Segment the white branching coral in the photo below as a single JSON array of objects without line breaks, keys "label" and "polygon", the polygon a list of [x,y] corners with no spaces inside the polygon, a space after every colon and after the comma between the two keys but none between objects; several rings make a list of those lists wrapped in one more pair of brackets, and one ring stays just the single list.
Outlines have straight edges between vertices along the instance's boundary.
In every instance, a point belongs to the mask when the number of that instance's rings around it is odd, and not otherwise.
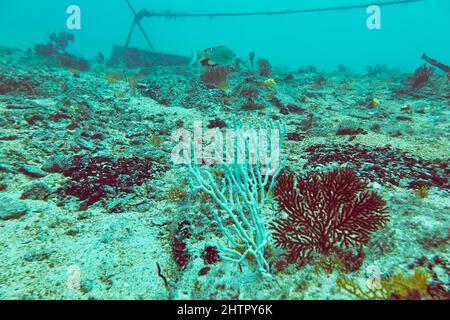
[{"label": "white branching coral", "polygon": [[[261,213],[275,185],[277,178],[285,164],[285,159],[281,159],[282,144],[286,133],[286,125],[278,122],[269,121],[254,128],[250,124],[246,130],[242,123],[234,120],[233,125],[229,127],[226,134],[227,138],[227,144],[220,152],[217,147],[214,159],[214,163],[222,168],[224,175],[218,178],[210,172],[206,166],[199,163],[196,153],[199,149],[191,142],[189,168],[191,183],[194,189],[203,191],[213,198],[221,210],[213,212],[215,219],[222,233],[228,241],[227,245],[219,243],[220,256],[224,260],[238,263],[242,263],[249,255],[253,256],[260,272],[269,273],[269,266],[264,256],[264,252],[267,244],[268,236]],[[219,145],[223,144],[223,137],[217,128],[215,140],[220,141]]]}]

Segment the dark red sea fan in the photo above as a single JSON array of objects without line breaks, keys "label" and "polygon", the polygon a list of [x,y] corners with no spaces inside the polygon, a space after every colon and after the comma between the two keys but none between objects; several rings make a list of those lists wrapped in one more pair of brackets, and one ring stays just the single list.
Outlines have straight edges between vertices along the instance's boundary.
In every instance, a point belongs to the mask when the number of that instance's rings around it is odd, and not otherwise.
[{"label": "dark red sea fan", "polygon": [[414,74],[410,77],[407,80],[411,83],[411,87],[414,89],[419,89],[423,87],[429,82],[433,75],[436,68],[428,67],[428,69],[426,64],[424,64],[424,65],[416,69]]},{"label": "dark red sea fan", "polygon": [[223,83],[226,83],[227,79],[232,72],[233,71],[231,67],[227,66],[216,66],[214,67],[209,67],[205,69],[201,76],[201,81],[208,86],[215,87],[216,87]]},{"label": "dark red sea fan", "polygon": [[366,190],[367,184],[359,179],[353,171],[348,169],[339,169],[329,172],[309,175],[304,180],[292,175],[281,174],[274,192],[275,197],[279,204],[280,211],[287,213],[287,217],[275,220],[271,225],[276,245],[284,249],[288,256],[290,262],[306,262],[314,253],[327,254],[336,249],[348,248],[367,243],[371,233],[381,228],[388,220],[385,201],[378,194]]},{"label": "dark red sea fan", "polygon": [[184,270],[191,259],[191,256],[189,252],[187,247],[186,240],[191,237],[191,224],[188,220],[183,220],[178,226],[178,228],[172,240],[172,256],[177,265],[180,269]]}]

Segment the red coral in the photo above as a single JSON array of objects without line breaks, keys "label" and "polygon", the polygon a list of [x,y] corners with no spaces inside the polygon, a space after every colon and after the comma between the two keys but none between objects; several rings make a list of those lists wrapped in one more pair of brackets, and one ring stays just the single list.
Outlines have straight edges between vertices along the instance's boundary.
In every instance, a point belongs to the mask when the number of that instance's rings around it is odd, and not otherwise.
[{"label": "red coral", "polygon": [[425,86],[430,80],[434,73],[435,69],[431,67],[432,68],[427,68],[427,67],[426,63],[424,65],[416,69],[414,75],[413,75],[407,79],[411,83],[411,87],[414,89],[419,89]]},{"label": "red coral", "polygon": [[259,68],[259,72],[260,76],[265,77],[269,76],[271,72],[272,68],[272,67],[269,61],[265,59],[258,59],[257,63]]},{"label": "red coral", "polygon": [[227,66],[222,67],[220,66],[216,66],[214,67],[209,67],[202,73],[201,77],[201,81],[208,86],[212,87],[216,87],[222,84],[226,83],[228,77],[232,72],[233,71],[231,67]]},{"label": "red coral", "polygon": [[279,178],[274,194],[281,210],[287,213],[287,217],[275,220],[271,225],[273,229],[273,236],[277,245],[286,251],[290,262],[294,262],[298,260],[303,263],[315,253],[326,254],[338,248],[348,248],[367,243],[371,233],[381,228],[389,220],[386,211],[385,202],[378,194],[366,190],[367,184],[359,179],[355,173],[348,169],[339,169],[330,172],[310,175],[304,179],[300,179],[294,175],[282,174]]},{"label": "red coral", "polygon": [[214,264],[220,259],[218,249],[214,246],[209,246],[205,248],[202,254],[202,257],[205,264],[209,265]]},{"label": "red coral", "polygon": [[178,226],[178,228],[172,240],[172,256],[178,267],[184,270],[191,258],[191,256],[187,248],[186,241],[188,239],[191,237],[190,229],[191,224],[188,220],[183,220]]}]

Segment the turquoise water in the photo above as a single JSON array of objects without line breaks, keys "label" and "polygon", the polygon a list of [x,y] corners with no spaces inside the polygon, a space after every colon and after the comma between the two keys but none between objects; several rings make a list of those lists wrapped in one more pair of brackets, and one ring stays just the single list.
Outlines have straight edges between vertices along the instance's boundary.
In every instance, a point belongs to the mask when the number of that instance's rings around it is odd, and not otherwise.
[{"label": "turquoise water", "polygon": [[[143,24],[156,48],[190,55],[192,49],[198,50],[218,45],[225,45],[234,49],[239,56],[247,57],[249,51],[255,51],[277,65],[293,69],[303,65],[315,65],[323,69],[332,69],[342,63],[359,71],[369,64],[382,63],[411,72],[420,62],[420,55],[425,52],[437,59],[448,57],[450,50],[448,35],[450,28],[450,3],[445,0],[429,0],[421,2],[382,8],[382,30],[368,30],[366,26],[367,14],[365,8],[348,11],[313,13],[299,15],[266,17],[202,18],[171,20],[156,18],[144,20]],[[49,33],[64,29],[67,16],[65,9],[72,4],[79,5],[82,11],[82,29],[75,32],[76,40],[72,51],[86,57],[93,57],[100,51],[109,54],[112,44],[124,44],[132,19],[132,14],[123,0],[75,1],[64,0],[60,1],[46,0],[41,1],[23,0],[12,1],[2,0],[0,4],[0,44],[27,48],[34,44],[46,41]],[[145,0],[134,0],[133,4],[137,10],[144,8],[151,10],[168,10],[186,12],[236,12],[314,8],[354,4],[366,4],[365,0],[342,1],[336,0],[301,1],[295,0],[277,1],[275,5],[272,0],[243,1],[173,0],[167,1]],[[146,44],[139,31],[132,44],[145,48]]]}]

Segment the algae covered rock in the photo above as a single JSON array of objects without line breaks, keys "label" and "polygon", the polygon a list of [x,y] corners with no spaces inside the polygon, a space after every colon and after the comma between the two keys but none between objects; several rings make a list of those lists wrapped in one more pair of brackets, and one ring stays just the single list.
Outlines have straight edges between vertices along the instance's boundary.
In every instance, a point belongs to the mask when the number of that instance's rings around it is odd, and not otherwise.
[{"label": "algae covered rock", "polygon": [[6,195],[0,195],[0,220],[14,220],[19,219],[23,216],[27,214],[29,210],[28,206],[22,201],[17,199],[10,195],[4,194]]},{"label": "algae covered rock", "polygon": [[26,186],[25,191],[21,194],[21,199],[38,200],[45,200],[51,193],[52,192],[50,188],[44,183],[40,182],[36,182]]},{"label": "algae covered rock", "polygon": [[32,178],[41,178],[47,175],[38,168],[32,165],[29,165],[25,164],[21,166],[20,166],[18,170],[19,172],[28,176]]}]

